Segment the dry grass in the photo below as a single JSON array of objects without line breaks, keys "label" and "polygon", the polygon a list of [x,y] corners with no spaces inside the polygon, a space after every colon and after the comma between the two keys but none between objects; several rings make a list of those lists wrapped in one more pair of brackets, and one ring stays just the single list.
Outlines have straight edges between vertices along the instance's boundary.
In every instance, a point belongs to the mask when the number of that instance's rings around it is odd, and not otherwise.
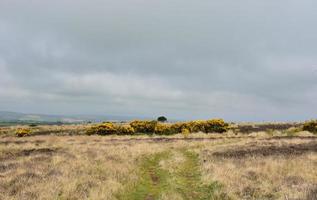
[{"label": "dry grass", "polygon": [[[199,163],[202,174],[202,179],[207,185],[211,181],[218,181],[232,199],[303,199],[312,198],[317,186],[317,151],[306,151],[301,154],[277,155],[257,155],[241,157],[218,157],[213,154],[217,152],[224,152],[242,149],[249,149],[261,147],[305,144],[317,140],[309,134],[296,138],[275,138],[267,134],[258,134],[248,135],[229,132],[223,135],[211,134],[194,134],[185,139],[180,135],[162,137],[156,136],[62,136],[46,135],[18,138],[10,136],[0,137],[0,199],[105,199],[119,199],[118,195],[126,192],[129,185],[137,183],[140,178],[138,171],[142,157],[168,151],[172,154],[170,159],[159,162],[159,166],[171,173],[175,173],[185,161],[184,155],[180,153],[185,149],[197,153],[201,159]],[[158,199],[184,199],[176,190],[163,192]]]},{"label": "dry grass", "polygon": [[[234,199],[317,199],[316,193],[317,185],[317,141],[309,139],[303,140],[294,139],[290,140],[280,139],[281,140],[243,141],[233,145],[229,145],[225,147],[216,147],[208,148],[201,154],[203,161],[203,171],[205,180],[213,179],[217,180],[223,184],[228,194]],[[302,148],[307,146],[313,148]]]},{"label": "dry grass", "polygon": [[[183,141],[163,144],[161,143],[151,143],[139,141],[128,141],[123,139],[130,139],[132,138],[114,136],[110,137],[92,136],[36,136],[23,138],[9,137],[1,138],[0,145],[0,199],[89,199],[115,199],[115,194],[124,188],[125,183],[132,182],[138,178],[136,172],[139,160],[142,156],[164,151],[171,149],[175,146],[179,147],[196,145]],[[111,142],[114,138],[118,142]]]}]

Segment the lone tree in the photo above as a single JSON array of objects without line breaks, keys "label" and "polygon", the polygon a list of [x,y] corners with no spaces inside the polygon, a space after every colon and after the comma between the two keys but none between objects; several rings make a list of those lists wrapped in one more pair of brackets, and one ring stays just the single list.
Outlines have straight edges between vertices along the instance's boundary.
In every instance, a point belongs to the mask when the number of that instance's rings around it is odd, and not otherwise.
[{"label": "lone tree", "polygon": [[167,120],[168,119],[164,116],[159,116],[161,117],[158,117],[157,121],[162,122],[166,122]]}]

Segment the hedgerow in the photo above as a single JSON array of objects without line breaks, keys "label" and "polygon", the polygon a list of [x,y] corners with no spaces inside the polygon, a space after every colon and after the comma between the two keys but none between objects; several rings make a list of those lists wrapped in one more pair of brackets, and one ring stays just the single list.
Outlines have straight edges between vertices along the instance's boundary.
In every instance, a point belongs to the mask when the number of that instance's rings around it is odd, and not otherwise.
[{"label": "hedgerow", "polygon": [[227,131],[228,131],[229,127],[229,124],[227,123],[222,119],[211,119],[213,120],[209,120],[205,121],[205,132],[208,133],[216,132],[217,133],[223,133]]},{"label": "hedgerow", "polygon": [[133,135],[135,132],[134,128],[130,125],[120,125],[122,126],[117,126],[117,133],[123,135]]},{"label": "hedgerow", "polygon": [[150,134],[165,135],[169,135],[181,133],[185,133],[186,136],[190,133],[202,132],[205,133],[221,133],[225,132],[229,129],[229,125],[221,119],[213,119],[209,120],[198,120],[186,122],[168,123],[163,123],[155,121],[141,120],[137,120],[133,121],[128,124],[124,124],[122,125],[109,122],[101,123],[103,124],[96,125],[88,129],[86,133],[89,135],[97,134],[98,135],[110,135],[114,134],[125,135],[132,135],[136,133]]},{"label": "hedgerow", "polygon": [[89,128],[86,133],[87,135],[91,135],[95,134],[100,135],[108,135],[117,134],[118,130],[118,129],[113,123],[109,122],[107,122],[97,125],[94,126]]},{"label": "hedgerow", "polygon": [[155,132],[155,128],[157,124],[157,121],[140,120],[136,120],[131,122],[130,121],[130,126],[134,128],[135,132],[140,133],[145,133],[150,134],[148,133],[153,134]]},{"label": "hedgerow", "polygon": [[184,130],[184,128],[189,130],[191,133],[198,132],[207,132],[205,131],[206,121],[202,120],[194,120],[196,121],[192,121],[185,123],[185,124],[183,128]]},{"label": "hedgerow", "polygon": [[155,127],[154,133],[158,135],[168,135],[177,134],[177,132],[171,128],[172,126],[171,124],[161,123],[157,123]]}]

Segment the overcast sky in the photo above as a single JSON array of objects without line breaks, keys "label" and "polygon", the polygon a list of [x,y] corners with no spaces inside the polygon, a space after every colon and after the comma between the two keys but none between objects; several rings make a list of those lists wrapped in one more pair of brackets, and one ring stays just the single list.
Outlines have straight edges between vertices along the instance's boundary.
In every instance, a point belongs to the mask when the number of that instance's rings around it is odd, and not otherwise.
[{"label": "overcast sky", "polygon": [[233,121],[272,121],[303,120],[317,117],[317,0],[267,0],[263,1],[247,0],[75,0],[0,0],[0,110],[35,113],[58,114],[89,114],[151,116],[165,115],[169,118],[180,119],[194,119],[219,117]]}]

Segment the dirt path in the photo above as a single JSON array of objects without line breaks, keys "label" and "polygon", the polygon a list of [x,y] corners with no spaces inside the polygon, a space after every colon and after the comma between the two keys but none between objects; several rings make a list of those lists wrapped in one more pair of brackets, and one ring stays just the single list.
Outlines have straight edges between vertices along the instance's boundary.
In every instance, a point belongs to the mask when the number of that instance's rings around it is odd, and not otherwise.
[{"label": "dirt path", "polygon": [[[212,182],[209,184],[203,184],[201,180],[201,175],[199,166],[199,158],[196,153],[182,149],[183,150],[176,150],[176,156],[179,158],[173,157],[174,152],[167,152],[151,155],[144,159],[140,169],[140,179],[131,190],[127,190],[124,194],[119,197],[119,199],[144,200],[167,199],[182,199],[186,200],[195,199],[199,200],[210,199],[228,199],[225,194],[221,192],[222,186],[216,182]],[[173,159],[179,159],[180,156],[184,159],[180,162],[174,162]],[[162,162],[170,163],[167,167],[162,167]]]},{"label": "dirt path", "polygon": [[168,189],[168,185],[167,181],[169,175],[167,170],[163,170],[159,165],[160,161],[166,159],[170,156],[169,152],[164,152],[156,154],[143,158],[140,168],[139,177],[139,181],[133,185],[132,189],[129,189],[122,194],[120,194],[118,198],[124,200],[151,200],[158,199],[160,194],[164,191]]}]

